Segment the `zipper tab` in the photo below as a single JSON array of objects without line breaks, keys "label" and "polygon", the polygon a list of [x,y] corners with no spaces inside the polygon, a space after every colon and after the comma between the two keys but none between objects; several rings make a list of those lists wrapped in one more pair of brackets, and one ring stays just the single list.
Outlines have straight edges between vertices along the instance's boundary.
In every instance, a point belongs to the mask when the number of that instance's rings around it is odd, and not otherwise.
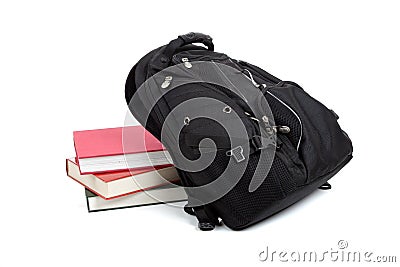
[{"label": "zipper tab", "polygon": [[184,64],[185,67],[188,68],[192,68],[192,64],[190,63],[188,58],[183,58],[181,59]]},{"label": "zipper tab", "polygon": [[161,88],[165,89],[166,88],[170,85],[172,80],[172,76],[166,76],[163,83],[161,84]]},{"label": "zipper tab", "polygon": [[286,134],[290,132],[290,127],[286,126],[276,126],[278,132],[283,133],[281,134]]},{"label": "zipper tab", "polygon": [[273,132],[270,130],[274,130],[272,131],[277,132],[284,134],[286,134],[290,132],[291,130],[289,126],[271,126],[268,117],[264,115],[262,118],[262,120],[264,123],[266,127],[269,132]]}]

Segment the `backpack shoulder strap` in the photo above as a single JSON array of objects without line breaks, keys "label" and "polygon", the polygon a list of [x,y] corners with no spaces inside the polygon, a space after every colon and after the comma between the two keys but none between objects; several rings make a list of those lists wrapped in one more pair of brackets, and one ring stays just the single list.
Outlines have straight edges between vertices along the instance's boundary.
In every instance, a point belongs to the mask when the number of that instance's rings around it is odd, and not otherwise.
[{"label": "backpack shoulder strap", "polygon": [[216,225],[221,225],[221,223],[218,218],[209,206],[205,205],[196,207],[189,207],[187,204],[184,208],[184,211],[189,214],[192,215],[196,216],[196,217],[198,221],[198,226],[200,230],[205,231],[209,231],[214,229]]}]

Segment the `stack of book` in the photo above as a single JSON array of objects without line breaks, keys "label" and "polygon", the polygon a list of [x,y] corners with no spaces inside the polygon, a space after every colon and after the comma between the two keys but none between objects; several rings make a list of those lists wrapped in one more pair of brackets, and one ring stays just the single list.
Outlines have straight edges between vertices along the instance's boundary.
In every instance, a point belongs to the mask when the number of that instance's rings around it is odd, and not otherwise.
[{"label": "stack of book", "polygon": [[132,207],[188,200],[185,191],[180,187],[171,185],[171,183],[179,183],[179,178],[175,168],[171,163],[168,153],[159,141],[141,126],[124,127],[94,130],[78,131],[73,133],[76,157],[66,159],[66,170],[68,176],[85,187],[85,194],[88,212]]}]

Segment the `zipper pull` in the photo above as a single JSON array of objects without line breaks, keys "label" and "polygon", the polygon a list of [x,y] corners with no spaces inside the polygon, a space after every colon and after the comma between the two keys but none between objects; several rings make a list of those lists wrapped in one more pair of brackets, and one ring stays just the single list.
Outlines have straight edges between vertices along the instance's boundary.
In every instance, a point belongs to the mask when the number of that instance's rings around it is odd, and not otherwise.
[{"label": "zipper pull", "polygon": [[184,64],[185,67],[188,68],[192,68],[192,64],[190,63],[188,58],[183,58],[181,59]]},{"label": "zipper pull", "polygon": [[166,76],[163,83],[161,84],[161,88],[165,89],[166,88],[170,85],[172,80],[172,76]]},{"label": "zipper pull", "polygon": [[269,133],[272,133],[272,131],[282,133],[282,134],[286,134],[290,132],[291,130],[289,126],[271,126],[268,117],[264,115],[262,118],[262,120],[264,123],[266,128]]},{"label": "zipper pull", "polygon": [[290,127],[286,126],[276,126],[277,131],[283,134],[286,134],[290,132],[291,131]]}]

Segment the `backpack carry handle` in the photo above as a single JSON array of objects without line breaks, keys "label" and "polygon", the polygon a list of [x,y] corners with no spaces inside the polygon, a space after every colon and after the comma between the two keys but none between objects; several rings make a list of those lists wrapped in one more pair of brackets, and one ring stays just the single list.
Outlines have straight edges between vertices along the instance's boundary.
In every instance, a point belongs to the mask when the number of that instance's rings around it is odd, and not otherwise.
[{"label": "backpack carry handle", "polygon": [[212,41],[212,39],[209,35],[201,34],[203,33],[198,33],[190,32],[190,33],[183,35],[181,35],[177,38],[183,40],[183,45],[191,44],[196,43],[201,43],[207,46],[208,50],[213,51],[214,51],[214,45]]},{"label": "backpack carry handle", "polygon": [[210,36],[205,34],[199,33],[190,32],[190,33],[183,35],[178,36],[178,38],[171,41],[166,47],[160,58],[162,64],[166,64],[167,66],[171,60],[177,49],[185,45],[196,43],[201,43],[207,46],[208,50],[210,51],[214,51],[214,45]]}]

